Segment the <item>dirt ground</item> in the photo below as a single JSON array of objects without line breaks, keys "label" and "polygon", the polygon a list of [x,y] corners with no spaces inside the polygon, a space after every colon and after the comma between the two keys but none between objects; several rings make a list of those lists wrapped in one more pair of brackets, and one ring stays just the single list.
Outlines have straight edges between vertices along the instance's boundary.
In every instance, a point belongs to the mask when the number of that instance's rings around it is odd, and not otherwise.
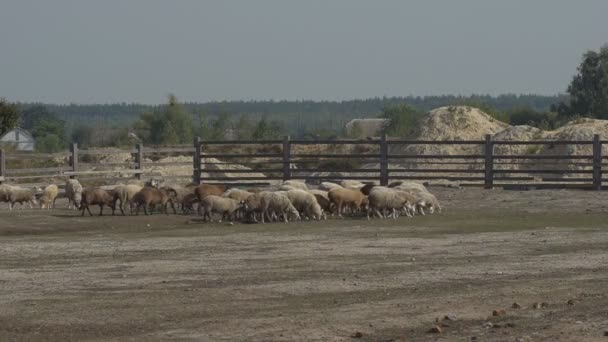
[{"label": "dirt ground", "polygon": [[[11,340],[102,340],[359,341],[606,341],[604,334],[608,329],[608,248],[608,203],[605,192],[575,191],[516,191],[432,188],[444,205],[443,214],[394,220],[331,219],[323,222],[298,222],[286,224],[188,224],[189,217],[179,215],[142,217],[80,217],[74,212],[62,208],[51,212],[0,209],[0,341]],[[504,308],[506,314],[492,318],[492,311]],[[426,333],[433,326],[440,326],[441,334]],[[511,308],[516,301],[522,308]]]}]

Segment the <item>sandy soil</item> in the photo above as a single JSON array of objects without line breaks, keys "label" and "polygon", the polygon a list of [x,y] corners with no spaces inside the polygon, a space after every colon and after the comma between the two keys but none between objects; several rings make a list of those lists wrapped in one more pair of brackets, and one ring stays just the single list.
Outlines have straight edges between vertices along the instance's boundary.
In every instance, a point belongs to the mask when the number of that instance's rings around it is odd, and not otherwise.
[{"label": "sandy soil", "polygon": [[[604,333],[608,328],[606,280],[608,276],[608,221],[608,205],[603,192],[569,191],[488,191],[473,189],[433,189],[445,205],[443,214],[411,219],[365,221],[353,219],[277,224],[188,224],[187,216],[117,217],[82,217],[61,208],[52,212],[0,210],[0,340],[176,340],[289,341],[299,340],[344,341],[358,340],[371,341],[605,341]],[[492,310],[505,309],[507,314],[492,318]],[[426,333],[437,324],[442,330],[441,334]],[[510,308],[515,301],[522,306],[518,309]]]}]

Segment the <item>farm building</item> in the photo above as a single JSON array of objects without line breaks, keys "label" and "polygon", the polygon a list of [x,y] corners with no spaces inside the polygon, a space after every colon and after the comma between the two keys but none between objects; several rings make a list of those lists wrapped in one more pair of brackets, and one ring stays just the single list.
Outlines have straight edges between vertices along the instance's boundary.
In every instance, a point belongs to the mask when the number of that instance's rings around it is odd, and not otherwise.
[{"label": "farm building", "polygon": [[5,144],[15,146],[16,151],[34,151],[35,145],[35,141],[32,135],[27,131],[20,128],[16,128],[11,130],[5,134],[0,138],[0,144]]},{"label": "farm building", "polygon": [[345,124],[345,132],[347,136],[356,138],[379,137],[382,133],[388,121],[387,119],[373,118],[368,118],[366,119],[354,119]]}]

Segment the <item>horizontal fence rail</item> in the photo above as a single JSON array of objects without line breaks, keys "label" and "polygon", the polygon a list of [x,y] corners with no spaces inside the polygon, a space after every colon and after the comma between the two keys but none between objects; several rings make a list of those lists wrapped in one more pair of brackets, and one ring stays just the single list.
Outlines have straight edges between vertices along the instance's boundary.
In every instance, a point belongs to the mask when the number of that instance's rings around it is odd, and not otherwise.
[{"label": "horizontal fence rail", "polygon": [[[54,177],[119,179],[126,176],[140,179],[151,175],[155,167],[184,167],[192,173],[186,176],[195,183],[221,181],[257,181],[264,182],[277,180],[304,179],[312,182],[348,180],[376,181],[383,185],[400,180],[442,180],[462,182],[487,188],[515,185],[546,185],[601,189],[604,175],[603,167],[608,165],[608,156],[602,156],[602,146],[608,142],[595,135],[592,140],[494,141],[489,134],[483,140],[419,141],[415,140],[389,139],[383,135],[374,139],[308,140],[289,139],[250,141],[206,141],[196,137],[190,146],[156,147],[145,147],[140,143],[130,149],[119,151],[95,149],[79,149],[78,144],[71,144],[69,152],[47,153],[8,152],[0,148],[0,182],[45,179]],[[99,155],[126,154],[131,156],[130,160],[101,162],[95,160]],[[188,156],[174,161],[161,161],[166,156]],[[538,146],[546,146],[545,153],[538,154]],[[43,165],[44,160],[53,160],[53,165]],[[162,176],[169,178],[185,177],[172,174]],[[577,153],[563,151],[576,147]],[[432,147],[426,150],[417,149],[425,146]],[[450,147],[456,153],[446,153]],[[18,164],[26,160],[31,162]]]}]

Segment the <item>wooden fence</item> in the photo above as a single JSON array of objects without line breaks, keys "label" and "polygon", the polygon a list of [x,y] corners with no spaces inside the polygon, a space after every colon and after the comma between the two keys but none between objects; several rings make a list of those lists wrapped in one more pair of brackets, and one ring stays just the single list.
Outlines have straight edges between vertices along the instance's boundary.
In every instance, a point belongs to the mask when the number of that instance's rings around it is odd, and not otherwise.
[{"label": "wooden fence", "polygon": [[[387,139],[386,135],[378,139],[356,140],[293,140],[288,137],[278,140],[252,141],[204,141],[199,138],[194,139],[193,145],[167,148],[146,148],[138,143],[132,150],[115,152],[104,150],[80,150],[76,144],[72,144],[69,153],[48,154],[10,153],[0,149],[0,181],[17,181],[22,178],[44,178],[56,176],[107,178],[112,172],[139,178],[150,175],[148,168],[160,162],[146,161],[145,156],[167,154],[192,155],[192,162],[176,164],[190,164],[192,168],[191,178],[194,183],[235,181],[246,182],[266,182],[275,180],[304,179],[313,182],[355,179],[366,181],[377,181],[383,185],[396,180],[449,180],[487,188],[511,186],[572,187],[600,190],[604,181],[602,168],[607,157],[602,156],[602,146],[608,142],[595,135],[592,140],[570,141],[494,141],[489,134],[482,141],[420,141]],[[102,164],[121,167],[121,170],[88,171],[81,167],[83,155],[122,153],[129,152],[133,158],[128,162]],[[62,166],[13,169],[7,167],[6,160],[30,158],[49,158],[65,156],[68,163]],[[540,146],[544,145],[549,149],[557,147],[574,149],[580,153],[540,154],[535,149],[522,153],[497,153],[496,149]],[[431,146],[438,150],[449,145],[468,152],[460,154],[446,153],[407,153],[409,148],[424,145]],[[166,162],[168,167],[176,162]],[[229,174],[240,174],[236,178]]]}]

